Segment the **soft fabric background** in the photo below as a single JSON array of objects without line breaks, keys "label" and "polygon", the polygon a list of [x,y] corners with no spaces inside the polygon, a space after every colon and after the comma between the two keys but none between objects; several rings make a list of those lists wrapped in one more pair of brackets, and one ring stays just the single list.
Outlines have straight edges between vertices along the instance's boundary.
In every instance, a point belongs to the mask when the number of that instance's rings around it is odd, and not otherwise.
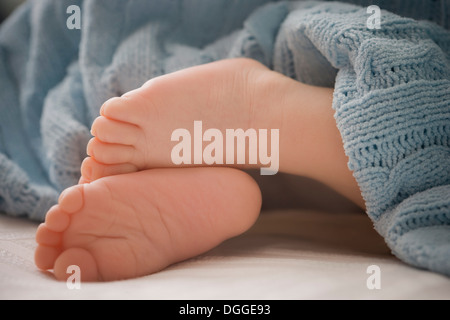
[{"label": "soft fabric background", "polygon": [[[448,31],[449,1],[379,1],[382,11],[383,27],[378,31],[369,30],[366,25],[368,15],[364,8],[342,3],[320,3],[313,1],[273,2],[265,0],[225,1],[188,0],[182,1],[43,1],[29,1],[3,24],[0,33],[0,211],[41,221],[61,190],[77,182],[91,124],[103,102],[137,87],[150,78],[187,67],[225,58],[244,56],[251,57],[294,79],[311,84],[335,88],[333,106],[338,127],[342,136],[350,167],[360,186],[367,205],[367,212],[377,229],[397,256],[410,264],[450,274],[450,199],[450,128],[450,84],[450,36]],[[79,5],[83,14],[81,31],[66,28],[67,6]]]}]

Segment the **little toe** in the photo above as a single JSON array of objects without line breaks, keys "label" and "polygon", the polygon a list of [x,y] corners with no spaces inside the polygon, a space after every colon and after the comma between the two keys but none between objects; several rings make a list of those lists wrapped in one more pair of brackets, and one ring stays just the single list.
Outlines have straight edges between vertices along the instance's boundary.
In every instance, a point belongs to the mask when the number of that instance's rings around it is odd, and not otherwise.
[{"label": "little toe", "polygon": [[91,134],[101,141],[107,143],[119,144],[128,145],[135,145],[139,139],[142,135],[142,130],[135,125],[128,123],[120,121],[109,119],[103,116],[100,116],[95,119],[92,125]]},{"label": "little toe", "polygon": [[55,277],[59,280],[65,281],[72,274],[67,272],[70,266],[75,266],[79,267],[81,281],[98,281],[100,280],[96,262],[94,258],[90,252],[84,249],[78,248],[70,248],[61,253],[56,260],[54,264],[54,271]]},{"label": "little toe", "polygon": [[94,159],[90,157],[84,159],[82,163],[81,168],[82,177],[87,181],[94,181],[100,178],[114,175],[130,173],[138,171],[137,167],[130,163],[126,163],[114,165],[115,164],[109,165],[99,163]]}]

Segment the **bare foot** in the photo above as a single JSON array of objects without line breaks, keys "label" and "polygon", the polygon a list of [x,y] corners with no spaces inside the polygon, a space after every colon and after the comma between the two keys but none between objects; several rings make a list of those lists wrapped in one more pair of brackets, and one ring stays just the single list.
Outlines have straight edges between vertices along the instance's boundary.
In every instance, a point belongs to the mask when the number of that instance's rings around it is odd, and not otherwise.
[{"label": "bare foot", "polygon": [[[279,129],[279,171],[309,177],[324,183],[364,208],[364,203],[358,186],[349,168],[340,133],[337,128],[332,107],[333,89],[306,85],[270,70],[258,62],[248,59],[228,59],[190,68],[153,79],[141,87],[120,97],[109,100],[102,106],[101,115],[93,123],[92,132],[95,137],[89,142],[87,149],[89,156],[81,165],[82,183],[92,181],[102,177],[138,171],[156,167],[174,167],[171,157],[172,148],[179,142],[171,142],[171,136],[175,129],[184,128],[193,133],[194,120],[202,120],[203,130],[214,128],[224,132],[228,129],[264,129],[268,130]],[[259,162],[254,165],[237,165],[235,160],[231,166],[242,168],[263,167]]]},{"label": "bare foot", "polygon": [[91,183],[74,186],[64,191],[60,197],[59,204],[50,209],[43,224],[38,229],[36,237],[38,244],[35,254],[36,265],[43,270],[53,269],[57,279],[64,280],[68,278],[67,267],[75,264],[81,268],[81,281],[92,281],[126,279],[154,273],[172,264],[200,254],[216,246],[223,241],[247,230],[254,222],[259,213],[261,202],[261,197],[258,186],[249,176],[238,170],[227,168],[204,168],[170,169],[148,170],[99,179]]},{"label": "bare foot", "polygon": [[174,130],[184,128],[193,133],[194,121],[202,121],[203,129],[212,128],[217,129],[224,133],[226,129],[280,129],[280,112],[278,108],[283,102],[281,97],[285,96],[292,87],[291,80],[280,74],[272,71],[256,61],[248,59],[231,59],[211,63],[182,70],[150,80],[140,88],[108,101],[101,108],[101,116],[94,121],[91,132],[95,136],[88,144],[87,151],[90,157],[83,162],[81,170],[84,181],[92,181],[100,177],[159,167],[174,167],[171,157],[171,150],[177,142],[171,142],[171,136]]}]

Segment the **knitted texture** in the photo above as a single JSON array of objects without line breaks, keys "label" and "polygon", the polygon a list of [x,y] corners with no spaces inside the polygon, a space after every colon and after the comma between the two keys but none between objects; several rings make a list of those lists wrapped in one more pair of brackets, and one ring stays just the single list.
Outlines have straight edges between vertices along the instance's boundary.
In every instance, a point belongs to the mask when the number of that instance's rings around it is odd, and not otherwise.
[{"label": "knitted texture", "polygon": [[[89,129],[104,101],[138,87],[150,78],[187,67],[225,58],[244,56],[258,60],[275,70],[302,82],[335,88],[333,106],[349,163],[365,200],[369,217],[394,253],[402,260],[415,266],[450,275],[450,70],[449,66],[450,36],[448,30],[449,1],[378,1],[348,0],[361,5],[379,4],[382,9],[381,29],[368,29],[366,8],[349,4],[311,1],[277,2],[266,0],[181,0],[175,1],[123,0],[41,0],[27,2],[0,27],[0,211],[41,221],[49,207],[56,203],[59,192],[78,182],[80,167],[90,135]],[[79,6],[82,13],[82,30],[69,30],[66,25],[67,9],[71,5]]]},{"label": "knitted texture", "polygon": [[[367,28],[363,9],[357,7],[325,4],[315,7],[310,10],[296,12],[291,19],[297,22],[297,28],[291,31],[296,48],[305,43],[312,44],[312,52],[306,58],[310,64],[314,56],[321,54],[337,71],[333,103],[335,118],[343,140],[345,152],[349,158],[349,167],[353,172],[364,197],[368,213],[376,228],[396,255],[408,263],[450,275],[450,65],[449,61],[450,33],[430,23],[403,18],[387,12],[382,12],[382,27],[378,30],[371,30]],[[299,80],[315,83],[311,76],[316,68],[309,69],[307,77]],[[293,62],[296,71],[302,69]]]}]

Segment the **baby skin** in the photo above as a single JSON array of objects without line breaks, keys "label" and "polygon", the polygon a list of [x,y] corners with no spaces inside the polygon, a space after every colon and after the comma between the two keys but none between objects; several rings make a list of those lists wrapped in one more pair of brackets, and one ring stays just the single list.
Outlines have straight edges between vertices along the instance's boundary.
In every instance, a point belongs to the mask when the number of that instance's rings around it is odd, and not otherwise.
[{"label": "baby skin", "polygon": [[[101,108],[99,117],[94,121],[91,131],[93,137],[87,147],[88,158],[82,162],[80,183],[63,191],[57,204],[49,210],[44,223],[39,226],[36,236],[38,246],[35,253],[35,262],[39,269],[53,270],[56,279],[65,280],[70,274],[65,273],[69,265],[80,266],[82,281],[107,281],[132,278],[157,272],[173,264],[201,254],[213,248],[225,240],[243,233],[253,225],[260,212],[261,196],[258,186],[247,174],[235,168],[220,166],[178,167],[171,162],[171,152],[175,142],[170,141],[172,132],[179,128],[192,129],[194,121],[201,120],[204,127],[220,129],[223,133],[227,129],[279,129],[279,171],[310,177],[328,185],[363,207],[363,200],[355,180],[346,165],[347,161],[331,109],[332,89],[309,86],[270,70],[258,62],[247,59],[229,59],[190,68],[152,79],[137,89],[107,101]],[[239,168],[257,168],[260,164],[239,166]]]}]

